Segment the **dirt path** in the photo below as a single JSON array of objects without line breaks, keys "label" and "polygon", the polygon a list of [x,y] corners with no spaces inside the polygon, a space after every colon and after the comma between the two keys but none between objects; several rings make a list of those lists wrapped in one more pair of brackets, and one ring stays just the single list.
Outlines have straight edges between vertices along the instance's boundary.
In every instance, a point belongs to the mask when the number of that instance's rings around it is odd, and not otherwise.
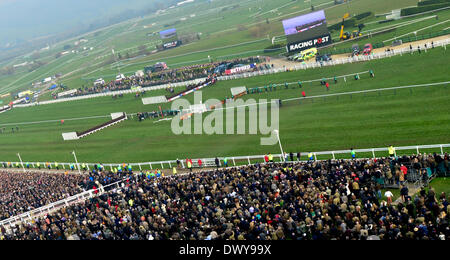
[{"label": "dirt path", "polygon": [[[432,42],[436,43],[436,42],[444,40],[450,40],[450,35],[445,35],[443,36],[437,37],[424,40],[417,41],[403,44],[395,47],[387,46],[383,48],[373,49],[373,53],[377,54],[380,53],[384,53],[387,49],[394,50],[394,51],[406,48],[410,48],[410,44],[415,51],[419,46],[423,51],[425,48],[425,44],[427,44],[427,47],[430,48]],[[303,63],[290,61],[285,58],[272,58],[270,62],[272,64],[274,64],[275,68],[279,68],[294,69],[296,65],[297,67]],[[342,54],[332,55],[332,59],[335,60],[352,57],[350,53]],[[312,59],[306,62],[308,64],[315,63],[315,59]]]}]

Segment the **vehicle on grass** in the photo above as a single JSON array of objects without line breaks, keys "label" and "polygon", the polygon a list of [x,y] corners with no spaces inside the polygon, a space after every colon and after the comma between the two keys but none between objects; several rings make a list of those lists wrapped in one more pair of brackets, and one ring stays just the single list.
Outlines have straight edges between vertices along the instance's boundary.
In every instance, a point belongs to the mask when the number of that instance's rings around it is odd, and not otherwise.
[{"label": "vehicle on grass", "polygon": [[325,62],[330,61],[332,60],[331,55],[327,54],[323,54],[325,55],[317,55],[316,58],[316,62]]},{"label": "vehicle on grass", "polygon": [[155,71],[156,72],[162,71],[168,69],[168,67],[166,63],[162,62],[159,62],[154,65]]},{"label": "vehicle on grass", "polygon": [[94,86],[100,85],[104,85],[105,83],[104,79],[102,78],[97,79],[94,83]]},{"label": "vehicle on grass", "polygon": [[125,79],[127,78],[123,75],[125,74],[120,74],[116,76],[116,80],[114,81],[119,82],[120,82]]},{"label": "vehicle on grass", "polygon": [[364,46],[363,54],[366,55],[370,55],[372,53],[373,49],[373,45],[369,43]]},{"label": "vehicle on grass", "polygon": [[398,46],[403,44],[403,41],[401,40],[396,40],[392,42],[392,47]]},{"label": "vehicle on grass", "polygon": [[162,62],[159,62],[154,65],[145,67],[144,69],[144,73],[146,74],[150,73],[154,73],[162,71],[168,69],[168,67],[166,63]]},{"label": "vehicle on grass", "polygon": [[353,46],[352,44],[352,57],[357,56],[359,56],[361,51],[360,50],[359,46],[358,44],[354,44]]},{"label": "vehicle on grass", "polygon": [[318,51],[317,48],[312,48],[301,52],[293,57],[293,60],[296,61],[300,62],[307,61],[313,58],[317,55]]}]

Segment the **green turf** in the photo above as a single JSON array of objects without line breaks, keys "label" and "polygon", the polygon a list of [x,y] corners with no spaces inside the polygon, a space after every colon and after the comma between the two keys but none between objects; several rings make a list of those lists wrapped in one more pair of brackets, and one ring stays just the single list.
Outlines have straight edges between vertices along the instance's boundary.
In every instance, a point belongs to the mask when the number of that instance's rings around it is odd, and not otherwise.
[{"label": "green turf", "polygon": [[[147,37],[148,33],[155,32],[172,27],[176,27],[180,35],[191,33],[202,33],[201,40],[186,45],[182,47],[130,61],[121,61],[122,71],[129,74],[158,61],[164,61],[172,67],[178,67],[193,64],[207,62],[208,54],[215,60],[242,56],[263,55],[262,50],[271,45],[270,39],[274,36],[283,35],[281,20],[310,12],[310,2],[300,1],[278,0],[244,1],[235,0],[211,1],[197,1],[182,8],[172,9],[163,14],[152,14],[145,17],[128,21],[84,35],[89,42],[81,46],[95,47],[94,51],[72,54],[55,59],[56,53],[62,51],[64,45],[71,44],[80,37],[72,39],[53,45],[50,50],[42,52],[39,60],[45,61],[46,65],[33,72],[19,69],[15,75],[0,78],[0,93],[7,92],[14,92],[29,89],[33,82],[58,73],[65,74],[59,82],[64,84],[71,88],[78,88],[84,85],[89,85],[97,78],[113,79],[117,72],[117,67],[101,64],[112,58],[111,52],[113,48],[124,57],[127,52],[136,51],[139,46],[153,42],[156,37]],[[368,11],[372,11],[378,14],[385,13],[391,10],[416,4],[418,0],[400,0],[396,1],[380,0],[374,6],[372,0],[355,0],[343,5],[335,6],[328,0],[316,0],[312,3],[318,9],[325,8],[329,24],[338,23],[344,13],[349,12],[353,15]],[[13,64],[32,60],[29,56],[16,59]],[[234,45],[266,38],[268,40],[236,46]],[[419,23],[407,29],[413,30],[427,24]],[[175,24],[181,18],[186,18],[186,21]],[[147,50],[152,51],[155,47],[150,44]],[[151,25],[155,25],[145,29],[143,25]],[[195,17],[189,16],[195,13]],[[265,23],[268,18],[269,24]]]},{"label": "green turf", "polygon": [[[187,135],[175,136],[170,129],[170,122],[155,122],[150,120],[139,123],[135,118],[87,137],[79,141],[67,142],[62,141],[61,133],[85,130],[109,119],[103,118],[69,121],[70,118],[109,115],[109,113],[122,111],[130,113],[157,110],[155,105],[143,106],[141,100],[127,94],[124,98],[116,100],[108,97],[27,108],[18,108],[0,115],[0,127],[5,127],[7,131],[0,136],[0,161],[17,160],[16,153],[20,152],[24,161],[72,161],[70,151],[76,150],[80,161],[93,162],[134,162],[155,161],[189,157],[233,156],[263,154],[268,152],[279,153],[279,146],[259,146],[261,135]],[[449,86],[431,87],[379,92],[346,96],[323,98],[285,103],[280,111],[280,126],[281,140],[286,151],[303,151],[339,150],[352,148],[386,147],[389,143],[396,146],[449,143],[448,130],[450,129],[449,104]],[[373,69],[377,76],[373,79],[363,74],[360,81],[349,79],[345,84],[341,79],[337,85],[332,84],[328,92],[317,83],[304,86],[302,90],[292,87],[288,91],[282,87],[276,91],[266,93],[249,95],[244,98],[266,99],[299,97],[301,91],[307,92],[309,96],[435,82],[448,81],[448,54],[442,47],[419,55],[406,55],[368,62],[257,77],[247,79],[221,82],[203,91],[204,100],[211,98],[222,99],[226,96],[230,96],[230,88],[243,85],[251,87],[302,80],[319,79],[326,76],[340,75]],[[15,123],[66,119],[64,126],[57,122],[21,125],[19,133],[10,134],[10,128],[15,127]],[[162,90],[155,92],[148,92],[147,96],[160,95],[166,92]],[[162,109],[170,109],[170,105],[164,105]],[[192,94],[186,99],[193,100]]]}]

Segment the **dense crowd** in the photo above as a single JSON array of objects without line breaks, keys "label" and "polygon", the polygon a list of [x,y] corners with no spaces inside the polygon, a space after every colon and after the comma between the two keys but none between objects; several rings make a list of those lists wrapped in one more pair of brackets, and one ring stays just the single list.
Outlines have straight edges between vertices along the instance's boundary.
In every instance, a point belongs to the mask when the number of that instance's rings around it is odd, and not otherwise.
[{"label": "dense crowd", "polygon": [[380,195],[380,185],[376,181],[378,172],[389,171],[390,159],[376,160],[337,160],[301,162],[285,164],[272,163],[213,170],[178,176],[156,178],[152,175],[136,174],[128,179],[122,189],[96,197],[76,205],[62,209],[43,218],[17,227],[9,234],[2,228],[3,239],[95,239],[136,240],[140,239],[163,240],[320,240],[326,239],[395,240],[415,239],[427,240],[450,239],[449,223],[450,209],[447,194],[436,194],[432,188],[428,190],[422,189],[414,198],[406,194],[404,202],[394,205],[385,201]]},{"label": "dense crowd", "polygon": [[92,172],[88,174],[82,175],[70,173],[47,173],[27,171],[28,172],[12,172],[0,170],[0,220],[6,219],[27,212],[80,193],[86,190],[90,190],[94,187],[99,188],[100,186],[108,184],[119,179],[110,173],[104,172],[105,173]]},{"label": "dense crowd", "polygon": [[[207,77],[225,75],[225,70],[218,71],[217,68],[221,66],[232,67],[236,65],[245,65],[253,63],[267,62],[266,57],[250,57],[248,58],[236,59],[229,61],[219,62],[197,65],[187,66],[179,68],[160,71],[153,73],[150,72],[141,76],[133,75],[124,79],[119,81],[113,80],[104,84],[100,84],[91,86],[84,86],[78,89],[77,92],[70,95],[72,97],[88,95],[109,92],[113,91],[128,90],[138,86],[143,88],[147,87],[184,82]],[[255,68],[255,70],[261,69],[259,70],[267,69],[267,66],[260,65]],[[58,98],[56,93],[52,95],[54,99]]]}]

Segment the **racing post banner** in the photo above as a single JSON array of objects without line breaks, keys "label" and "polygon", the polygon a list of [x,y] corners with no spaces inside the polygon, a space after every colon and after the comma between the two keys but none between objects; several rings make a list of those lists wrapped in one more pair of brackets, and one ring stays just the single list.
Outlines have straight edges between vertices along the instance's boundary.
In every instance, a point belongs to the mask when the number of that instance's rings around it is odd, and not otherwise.
[{"label": "racing post banner", "polygon": [[290,43],[287,46],[287,51],[290,53],[295,52],[299,52],[312,48],[317,48],[322,47],[328,45],[332,43],[331,37],[330,33],[326,35],[321,36],[314,38],[298,42]]}]

